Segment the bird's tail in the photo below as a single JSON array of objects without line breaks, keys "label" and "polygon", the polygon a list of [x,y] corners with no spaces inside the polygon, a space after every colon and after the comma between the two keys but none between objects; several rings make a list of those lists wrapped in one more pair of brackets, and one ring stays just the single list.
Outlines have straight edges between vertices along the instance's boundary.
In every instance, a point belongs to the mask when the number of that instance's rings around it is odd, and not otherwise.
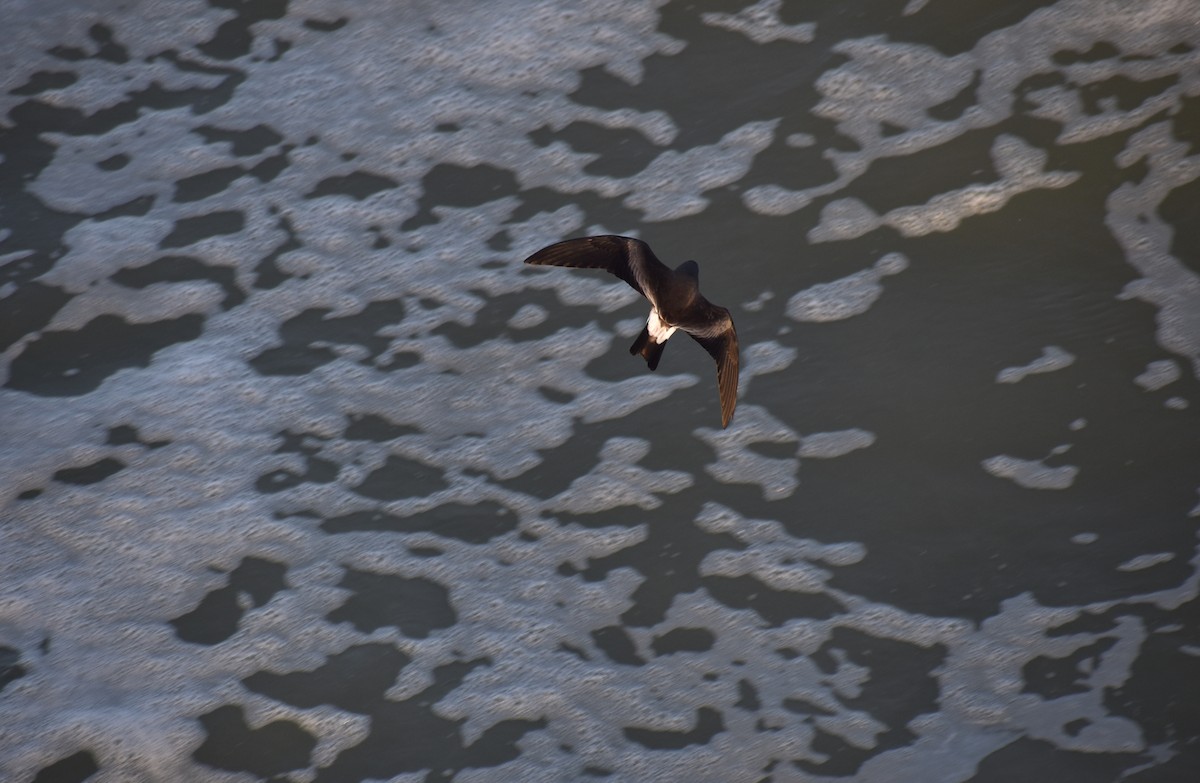
[{"label": "bird's tail", "polygon": [[666,343],[657,343],[650,339],[648,324],[646,324],[630,349],[631,355],[639,354],[645,359],[650,370],[654,371],[657,367]]}]

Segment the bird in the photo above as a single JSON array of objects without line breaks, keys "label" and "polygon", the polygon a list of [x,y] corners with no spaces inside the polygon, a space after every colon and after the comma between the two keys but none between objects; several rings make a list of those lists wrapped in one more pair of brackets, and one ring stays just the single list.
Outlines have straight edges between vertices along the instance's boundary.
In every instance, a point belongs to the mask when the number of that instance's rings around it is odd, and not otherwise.
[{"label": "bird", "polygon": [[668,338],[681,329],[698,342],[712,357],[716,364],[722,428],[728,427],[737,403],[739,367],[739,346],[735,327],[729,310],[709,302],[699,291],[699,265],[693,260],[687,260],[672,270],[657,258],[647,243],[637,238],[615,235],[600,235],[569,239],[544,247],[525,259],[525,264],[603,269],[623,280],[651,303],[651,310],[646,324],[630,349],[630,355],[641,354],[651,372],[657,369]]}]

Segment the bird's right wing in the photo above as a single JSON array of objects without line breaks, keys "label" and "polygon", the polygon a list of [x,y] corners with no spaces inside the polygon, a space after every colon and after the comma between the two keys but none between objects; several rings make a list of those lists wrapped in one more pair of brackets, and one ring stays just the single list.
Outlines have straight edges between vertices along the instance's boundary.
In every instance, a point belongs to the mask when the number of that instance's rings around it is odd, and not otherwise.
[{"label": "bird's right wing", "polygon": [[697,341],[714,358],[716,365],[723,428],[728,426],[737,404],[737,398],[739,375],[739,346],[735,328],[729,310],[713,305],[709,305],[714,314],[712,319],[699,324],[681,324],[681,328]]},{"label": "bird's right wing", "polygon": [[596,268],[603,269],[622,279],[646,298],[655,303],[652,293],[657,287],[670,281],[672,272],[658,260],[645,242],[634,238],[614,235],[599,235],[567,240],[547,246],[525,259],[525,263],[535,265],[552,265],[577,268]]}]

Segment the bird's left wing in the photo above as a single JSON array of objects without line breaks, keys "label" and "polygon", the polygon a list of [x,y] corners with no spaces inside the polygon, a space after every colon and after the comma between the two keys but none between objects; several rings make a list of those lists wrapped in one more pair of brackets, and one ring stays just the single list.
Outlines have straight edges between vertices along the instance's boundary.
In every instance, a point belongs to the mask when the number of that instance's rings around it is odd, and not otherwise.
[{"label": "bird's left wing", "polygon": [[655,298],[647,293],[671,278],[672,272],[657,259],[646,243],[635,238],[613,235],[598,235],[567,240],[547,246],[525,259],[525,263],[533,265],[552,265],[579,268],[597,268],[606,270],[623,280],[653,303]]}]

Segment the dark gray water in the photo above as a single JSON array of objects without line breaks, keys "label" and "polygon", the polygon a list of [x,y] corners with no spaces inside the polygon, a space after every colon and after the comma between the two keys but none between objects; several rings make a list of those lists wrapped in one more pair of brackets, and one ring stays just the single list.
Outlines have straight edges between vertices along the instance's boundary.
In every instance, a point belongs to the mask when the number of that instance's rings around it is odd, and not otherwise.
[{"label": "dark gray water", "polygon": [[[1200,773],[1200,5],[1190,2],[635,2],[14,2],[3,2],[0,189],[0,779],[19,781],[751,781],[1191,783]],[[594,232],[640,235],[670,264],[697,258],[706,296],[731,309],[742,347],[742,394],[732,425],[721,431],[714,367],[700,346],[677,335],[654,375],[627,351],[649,308],[628,286],[600,272],[523,267],[521,259],[552,241]]]}]

